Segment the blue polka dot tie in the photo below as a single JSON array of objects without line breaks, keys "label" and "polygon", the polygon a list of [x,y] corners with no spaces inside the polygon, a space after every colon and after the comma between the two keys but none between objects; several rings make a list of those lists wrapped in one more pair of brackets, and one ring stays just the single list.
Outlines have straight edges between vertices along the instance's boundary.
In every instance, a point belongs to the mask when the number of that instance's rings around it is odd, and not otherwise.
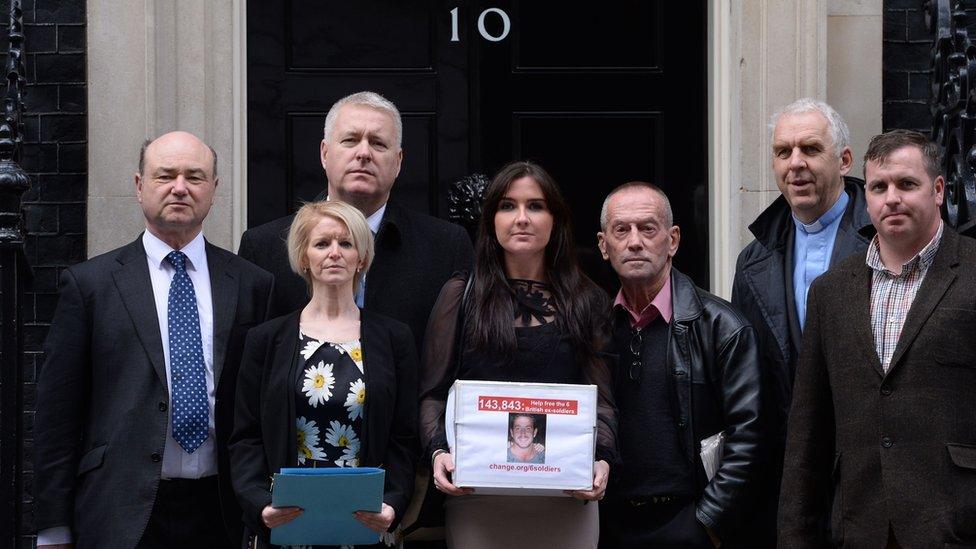
[{"label": "blue polka dot tie", "polygon": [[168,297],[168,320],[171,381],[171,413],[173,437],[187,453],[193,453],[208,437],[209,410],[201,336],[196,298],[192,282],[186,271],[186,255],[179,251],[172,251],[166,257],[176,270],[171,284]]}]

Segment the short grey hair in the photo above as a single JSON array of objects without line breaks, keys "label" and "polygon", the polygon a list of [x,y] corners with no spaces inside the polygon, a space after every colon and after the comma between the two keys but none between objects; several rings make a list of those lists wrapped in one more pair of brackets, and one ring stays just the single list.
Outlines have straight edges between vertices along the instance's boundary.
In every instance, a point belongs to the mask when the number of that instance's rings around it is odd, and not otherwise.
[{"label": "short grey hair", "polygon": [[402,148],[402,122],[400,113],[393,103],[378,93],[370,91],[361,91],[342,98],[335,102],[330,109],[325,119],[323,131],[323,138],[328,140],[332,133],[340,109],[347,105],[360,105],[383,111],[390,115],[394,121],[396,145],[398,149]]},{"label": "short grey hair", "polygon": [[664,212],[664,224],[669,228],[674,225],[673,217],[673,213],[669,199],[661,188],[651,183],[642,181],[632,181],[620,185],[613,189],[606,197],[602,204],[600,216],[600,223],[601,229],[606,229],[608,218],[608,206],[611,198],[619,192],[633,188],[642,188],[655,193],[661,198]]},{"label": "short grey hair", "polygon": [[782,116],[803,114],[811,112],[818,112],[826,119],[828,131],[834,146],[836,154],[840,157],[845,147],[849,147],[850,139],[850,134],[848,126],[838,112],[827,103],[813,98],[801,98],[777,110],[771,117],[769,127],[770,137],[772,141],[776,125]]}]

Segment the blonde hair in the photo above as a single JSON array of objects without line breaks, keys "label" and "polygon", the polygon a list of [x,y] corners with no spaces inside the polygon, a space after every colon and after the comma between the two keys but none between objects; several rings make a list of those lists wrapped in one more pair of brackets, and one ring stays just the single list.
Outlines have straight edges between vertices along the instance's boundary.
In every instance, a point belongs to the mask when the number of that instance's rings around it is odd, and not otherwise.
[{"label": "blonde hair", "polygon": [[[307,252],[312,228],[324,217],[332,218],[344,224],[349,232],[353,245],[358,253],[364,275],[374,258],[374,237],[363,214],[355,207],[343,202],[328,200],[306,203],[298,210],[290,227],[287,239],[288,258],[291,269],[305,280],[311,293],[312,282],[307,263]],[[362,277],[357,275],[354,279],[354,292],[358,292]]]}]

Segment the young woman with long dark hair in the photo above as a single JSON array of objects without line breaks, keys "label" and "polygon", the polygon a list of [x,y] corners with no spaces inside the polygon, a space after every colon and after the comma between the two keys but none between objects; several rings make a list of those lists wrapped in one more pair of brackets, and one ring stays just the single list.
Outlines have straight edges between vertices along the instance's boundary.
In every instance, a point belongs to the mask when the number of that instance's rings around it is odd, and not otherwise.
[{"label": "young woman with long dark hair", "polygon": [[[579,270],[574,249],[569,209],[553,178],[541,167],[530,162],[513,162],[500,170],[486,191],[476,246],[476,263],[467,297],[463,298],[469,275],[455,276],[444,286],[431,314],[426,339],[421,387],[421,436],[432,467],[435,488],[449,496],[445,504],[448,546],[468,548],[517,546],[596,547],[599,531],[597,506],[583,503],[604,497],[610,464],[615,458],[615,425],[608,367],[599,354],[605,337],[605,322],[609,308],[607,296]],[[444,410],[448,390],[455,379],[557,383],[594,383],[599,387],[598,433],[592,490],[572,492],[574,498],[529,496],[487,496],[454,486],[450,481],[454,466],[444,431]]]}]

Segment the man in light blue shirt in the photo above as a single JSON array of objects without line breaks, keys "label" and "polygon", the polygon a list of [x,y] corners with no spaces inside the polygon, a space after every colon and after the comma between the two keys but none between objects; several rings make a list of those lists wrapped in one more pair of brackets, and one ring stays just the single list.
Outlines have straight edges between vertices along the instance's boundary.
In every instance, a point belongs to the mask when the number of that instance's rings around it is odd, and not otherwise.
[{"label": "man in light blue shirt", "polygon": [[793,290],[798,322],[802,331],[806,314],[807,293],[814,279],[826,271],[830,264],[834,244],[842,216],[850,200],[846,193],[841,192],[834,204],[829,210],[811,223],[805,223],[794,214],[793,221],[795,226],[794,247]]},{"label": "man in light blue shirt", "polygon": [[772,169],[781,194],[749,227],[755,238],[738,256],[731,300],[755,328],[759,339],[763,380],[765,422],[774,454],[769,472],[768,499],[758,513],[767,515],[753,529],[764,534],[756,546],[775,546],[775,507],[787,427],[786,422],[792,399],[793,378],[806,314],[807,292],[813,280],[841,260],[854,253],[864,253],[873,231],[865,206],[863,181],[847,175],[854,162],[849,143],[849,130],[840,115],[826,103],[813,99],[800,99],[786,106],[774,115],[771,125]]}]

